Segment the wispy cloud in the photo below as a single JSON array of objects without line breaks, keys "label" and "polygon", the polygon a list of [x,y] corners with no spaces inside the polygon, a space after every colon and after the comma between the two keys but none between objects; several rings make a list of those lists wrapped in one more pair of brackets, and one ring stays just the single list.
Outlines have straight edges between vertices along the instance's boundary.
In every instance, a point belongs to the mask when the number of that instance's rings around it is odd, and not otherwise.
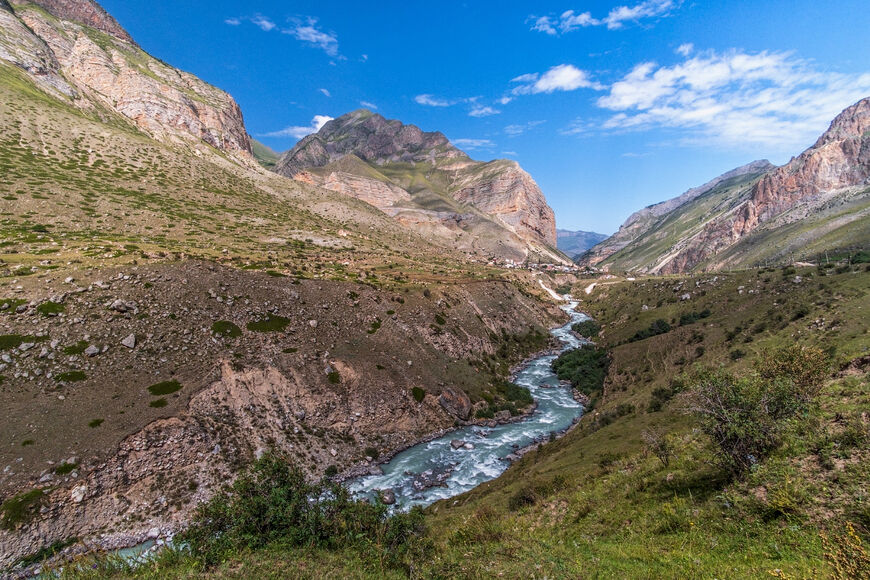
[{"label": "wispy cloud", "polygon": [[546,122],[542,120],[537,120],[522,124],[515,124],[509,125],[504,128],[504,133],[511,137],[519,136],[532,129]]},{"label": "wispy cloud", "polygon": [[415,102],[423,106],[438,107],[448,107],[456,103],[455,102],[428,94],[421,94],[414,97]]},{"label": "wispy cloud", "polygon": [[476,105],[469,113],[469,116],[476,117],[484,117],[488,116],[497,115],[501,113],[501,111],[489,106]]},{"label": "wispy cloud", "polygon": [[531,25],[531,30],[554,36],[571,32],[580,28],[600,26],[605,26],[611,30],[621,29],[628,22],[638,22],[642,19],[667,16],[680,4],[680,0],[648,0],[632,6],[618,6],[614,8],[603,18],[596,18],[588,11],[579,13],[569,9],[558,16],[551,15],[545,16],[532,16],[527,20]]},{"label": "wispy cloud", "polygon": [[589,88],[600,90],[604,88],[601,84],[591,80],[587,72],[569,64],[563,64],[553,67],[543,74],[535,73],[525,74],[515,78],[510,82],[519,83],[511,92],[515,95],[547,93],[552,93],[556,91],[571,91],[581,88]]},{"label": "wispy cloud", "polygon": [[684,57],[688,57],[694,50],[694,45],[691,43],[684,43],[677,48],[675,52],[680,55]]},{"label": "wispy cloud", "polygon": [[[773,147],[793,148],[796,143],[807,142],[823,130],[835,115],[870,92],[870,74],[845,74],[818,71],[811,63],[798,59],[790,53],[768,52],[751,53],[734,50],[722,53],[707,51],[673,66],[660,66],[652,62],[641,63],[610,88],[608,93],[597,100],[598,107],[615,113],[602,124],[603,129],[613,131],[671,128],[684,130],[687,141],[712,143],[730,146],[757,144]],[[567,133],[583,133],[589,127],[582,121],[578,130],[567,128]]]},{"label": "wispy cloud", "polygon": [[318,19],[314,17],[296,18],[290,19],[290,27],[280,27],[270,18],[261,14],[248,17],[233,17],[223,20],[227,25],[238,26],[245,21],[249,22],[266,32],[278,30],[282,33],[293,37],[302,42],[322,50],[329,56],[341,59],[337,35],[332,32],[325,32],[318,27]]},{"label": "wispy cloud", "polygon": [[360,101],[360,105],[367,109],[372,110],[376,110],[378,109],[377,105],[367,101]]},{"label": "wispy cloud", "polygon": [[474,139],[465,138],[461,139],[456,139],[451,141],[457,147],[470,150],[481,149],[489,149],[495,147],[495,143],[488,139]]},{"label": "wispy cloud", "polygon": [[276,28],[278,26],[268,18],[262,15],[257,14],[249,20],[262,30],[268,32]]},{"label": "wispy cloud", "polygon": [[329,90],[325,88],[322,88],[318,89],[318,91],[327,97],[331,97],[332,96]]},{"label": "wispy cloud", "polygon": [[318,132],[325,124],[333,119],[333,117],[322,115],[317,115],[313,117],[310,126],[293,126],[280,130],[261,135],[267,137],[293,137],[297,139],[301,139],[308,135]]},{"label": "wispy cloud", "polygon": [[327,33],[317,27],[318,19],[313,17],[308,17],[304,20],[295,20],[292,27],[287,29],[282,29],[281,32],[292,36],[296,39],[322,50],[328,55],[337,58],[339,45],[337,35],[331,32]]}]

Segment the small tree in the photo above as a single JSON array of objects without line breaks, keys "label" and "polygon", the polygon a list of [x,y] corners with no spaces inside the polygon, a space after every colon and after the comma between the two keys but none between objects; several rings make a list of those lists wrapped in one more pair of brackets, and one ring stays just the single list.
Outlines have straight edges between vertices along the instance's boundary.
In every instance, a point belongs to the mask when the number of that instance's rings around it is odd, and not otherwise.
[{"label": "small tree", "polygon": [[808,409],[821,388],[828,366],[823,354],[816,349],[791,346],[776,350],[766,351],[756,363],[757,372],[744,377],[737,377],[722,369],[712,370],[697,370],[691,380],[693,387],[688,396],[688,411],[700,417],[702,430],[713,440],[717,457],[722,467],[735,477],[740,476],[765,457],[779,445],[781,433],[787,421]]},{"label": "small tree", "polygon": [[642,432],[641,437],[644,442],[646,450],[652,453],[662,462],[663,466],[668,467],[673,453],[673,447],[666,433],[652,426],[651,428]]}]

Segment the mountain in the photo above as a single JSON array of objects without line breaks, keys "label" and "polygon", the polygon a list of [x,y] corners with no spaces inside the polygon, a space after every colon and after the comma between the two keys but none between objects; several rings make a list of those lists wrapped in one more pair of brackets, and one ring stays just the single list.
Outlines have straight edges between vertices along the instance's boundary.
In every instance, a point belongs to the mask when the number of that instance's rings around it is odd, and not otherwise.
[{"label": "mountain", "polygon": [[505,160],[478,163],[456,147],[440,132],[427,132],[363,109],[352,112],[326,123],[318,132],[304,138],[278,161],[275,172],[356,197],[371,204],[406,225],[426,234],[439,243],[458,247],[467,252],[521,261],[526,260],[564,261],[556,249],[555,217],[537,184],[516,162]]},{"label": "mountain", "polygon": [[280,154],[276,152],[264,144],[254,139],[251,139],[252,153],[257,162],[265,168],[270,170],[274,168],[280,158]]},{"label": "mountain", "polygon": [[[241,114],[229,95],[144,53],[99,6],[88,0],[29,3],[0,1],[0,284],[0,378],[4,415],[0,433],[0,577],[17,577],[16,561],[38,562],[64,545],[67,558],[89,548],[132,545],[183,526],[194,509],[268,446],[295,456],[310,478],[319,480],[331,465],[339,471],[372,469],[366,455],[387,455],[449,427],[490,404],[508,404],[486,392],[507,378],[508,368],[545,344],[545,333],[564,313],[540,298],[544,292],[529,272],[488,267],[400,222],[354,197],[267,171],[254,161]],[[469,209],[497,237],[509,232],[505,223]],[[442,395],[465,410],[441,404]]]},{"label": "mountain", "polygon": [[240,108],[229,95],[190,74],[174,68],[152,57],[139,48],[117,22],[92,0],[14,0],[0,3],[0,58],[25,71],[32,80],[49,93],[105,121],[115,118],[132,124],[149,136],[199,149],[206,144],[223,151],[242,163],[252,164],[251,147]]},{"label": "mountain", "polygon": [[569,256],[575,257],[603,241],[608,237],[607,235],[591,232],[557,229],[557,248]]},{"label": "mountain", "polygon": [[870,99],[864,99],[842,112],[814,145],[782,167],[771,168],[763,161],[738,168],[694,192],[638,212],[629,218],[616,234],[580,257],[579,262],[607,269],[653,273],[671,273],[757,266],[797,260],[813,260],[824,251],[868,246],[870,239]]}]

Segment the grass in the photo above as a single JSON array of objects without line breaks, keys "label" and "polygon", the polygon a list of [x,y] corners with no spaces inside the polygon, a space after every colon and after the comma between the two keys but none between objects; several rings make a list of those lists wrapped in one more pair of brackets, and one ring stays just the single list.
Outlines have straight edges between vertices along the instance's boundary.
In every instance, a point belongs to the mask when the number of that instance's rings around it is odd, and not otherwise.
[{"label": "grass", "polygon": [[92,419],[87,425],[91,428],[96,428],[100,427],[103,423],[105,419]]},{"label": "grass", "polygon": [[62,464],[55,468],[55,473],[58,475],[67,475],[71,473],[78,468],[79,464],[77,463],[69,463],[63,462]]},{"label": "grass", "polygon": [[65,305],[63,304],[50,301],[46,301],[38,305],[36,309],[38,313],[44,316],[57,316],[65,311]]},{"label": "grass", "polygon": [[168,403],[167,399],[163,398],[158,398],[160,399],[153,400],[149,402],[149,407],[156,408],[162,408],[167,407]]},{"label": "grass", "polygon": [[165,381],[149,386],[148,389],[149,393],[154,396],[161,396],[174,393],[182,389],[182,385],[176,380],[171,380],[169,381]]},{"label": "grass", "polygon": [[82,340],[73,345],[68,346],[63,349],[63,352],[68,355],[77,355],[82,354],[86,350],[89,345],[87,341]]},{"label": "grass", "polygon": [[61,373],[55,375],[55,380],[59,382],[79,382],[83,381],[87,379],[86,373],[80,370],[74,370]]},{"label": "grass", "polygon": [[212,325],[211,329],[213,333],[226,338],[236,338],[242,335],[242,331],[238,326],[231,322],[222,320],[223,321],[217,321]]},{"label": "grass", "polygon": [[47,340],[47,337],[38,337],[26,335],[12,334],[7,335],[0,335],[0,351],[11,350],[19,347],[23,344],[41,342]]},{"label": "grass", "polygon": [[45,492],[40,489],[35,489],[27,492],[23,492],[4,501],[0,507],[0,526],[7,530],[14,530],[21,524],[28,522],[36,513],[44,498]]},{"label": "grass", "polygon": [[249,331],[256,332],[283,332],[292,322],[290,319],[275,315],[273,315],[261,320],[249,322],[246,327]]}]

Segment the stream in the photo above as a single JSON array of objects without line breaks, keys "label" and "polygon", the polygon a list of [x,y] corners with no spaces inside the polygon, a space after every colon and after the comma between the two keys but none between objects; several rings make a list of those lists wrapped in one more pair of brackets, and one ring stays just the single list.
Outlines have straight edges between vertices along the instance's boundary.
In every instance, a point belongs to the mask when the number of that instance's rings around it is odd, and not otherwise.
[{"label": "stream", "polygon": [[[537,404],[535,411],[521,421],[492,427],[470,426],[451,431],[439,438],[410,447],[380,466],[384,474],[363,476],[346,483],[348,489],[356,496],[374,499],[381,490],[391,490],[395,497],[395,509],[405,510],[417,505],[426,506],[439,500],[459,495],[501,475],[510,464],[508,457],[520,449],[549,438],[550,433],[559,432],[569,428],[582,414],[583,408],[573,397],[571,388],[562,386],[550,366],[556,355],[551,354],[532,359],[514,378],[514,383],[528,388]],[[550,332],[563,343],[563,351],[579,347],[582,341],[571,333],[571,325],[589,318],[575,310],[577,301],[561,307],[572,316],[569,323]]]}]

